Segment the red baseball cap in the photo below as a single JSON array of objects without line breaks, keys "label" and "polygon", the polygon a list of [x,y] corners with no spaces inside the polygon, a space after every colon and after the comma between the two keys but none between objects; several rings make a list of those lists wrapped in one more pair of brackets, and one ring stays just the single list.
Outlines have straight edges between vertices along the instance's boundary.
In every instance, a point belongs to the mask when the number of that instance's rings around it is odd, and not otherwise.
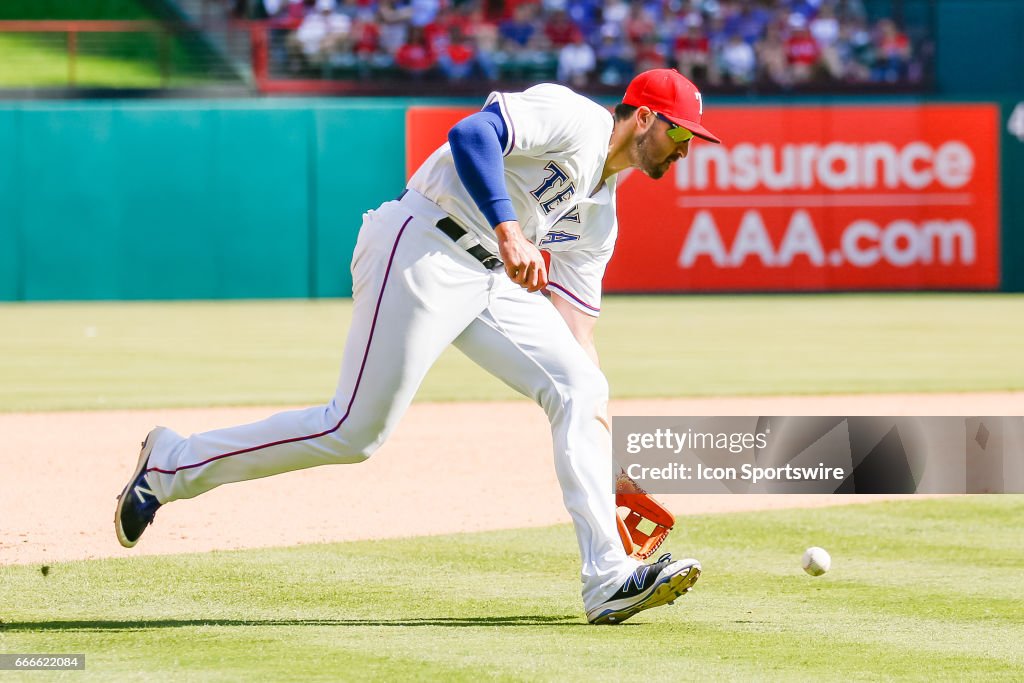
[{"label": "red baseball cap", "polygon": [[629,83],[622,101],[625,104],[637,107],[644,106],[664,116],[677,125],[689,130],[696,136],[714,143],[722,141],[701,125],[702,107],[702,100],[700,92],[694,84],[675,69],[652,69],[639,74]]}]

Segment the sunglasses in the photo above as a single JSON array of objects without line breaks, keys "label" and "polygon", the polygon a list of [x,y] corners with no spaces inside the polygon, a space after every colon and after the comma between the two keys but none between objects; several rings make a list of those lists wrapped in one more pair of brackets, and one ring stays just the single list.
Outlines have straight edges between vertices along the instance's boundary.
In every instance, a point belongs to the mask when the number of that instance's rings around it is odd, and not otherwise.
[{"label": "sunglasses", "polygon": [[660,113],[654,112],[657,118],[667,123],[669,127],[666,132],[671,141],[677,144],[691,140],[694,136],[693,132],[674,123]]}]

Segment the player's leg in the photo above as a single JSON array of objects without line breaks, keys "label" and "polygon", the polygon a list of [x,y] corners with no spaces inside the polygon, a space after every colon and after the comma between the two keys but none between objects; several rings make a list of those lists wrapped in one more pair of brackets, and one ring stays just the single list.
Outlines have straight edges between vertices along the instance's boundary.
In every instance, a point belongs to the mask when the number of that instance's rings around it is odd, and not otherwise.
[{"label": "player's leg", "polygon": [[573,521],[581,553],[584,604],[588,609],[606,600],[640,564],[627,556],[617,531],[614,499],[610,433],[606,417],[607,381],[582,348],[552,305],[541,294],[531,294],[509,282],[492,294],[488,307],[454,342],[470,358],[521,393],[534,399],[546,412],[551,423],[556,471],[563,494],[563,501]]},{"label": "player's leg", "polygon": [[365,215],[353,259],[353,315],[336,394],[328,405],[281,413],[256,423],[182,437],[168,431],[159,432],[148,464],[148,480],[160,502],[196,496],[221,484],[257,478],[329,463],[353,463],[365,460],[387,436],[407,408],[424,375],[442,351],[486,304],[486,288],[490,276],[467,254],[458,249],[435,227],[393,202]]}]

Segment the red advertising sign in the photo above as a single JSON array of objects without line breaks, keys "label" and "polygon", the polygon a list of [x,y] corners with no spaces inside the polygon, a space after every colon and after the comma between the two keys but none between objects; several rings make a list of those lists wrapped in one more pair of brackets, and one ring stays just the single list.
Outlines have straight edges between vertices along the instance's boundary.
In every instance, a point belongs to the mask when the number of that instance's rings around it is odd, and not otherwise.
[{"label": "red advertising sign", "polygon": [[669,291],[996,288],[999,283],[998,111],[994,105],[914,105],[910,106],[780,107],[733,108],[708,111],[707,124],[724,142],[719,146],[696,141],[687,157],[659,182],[635,173],[624,179],[618,195],[620,226],[618,243],[604,283],[609,291]]},{"label": "red advertising sign", "polygon": [[447,133],[459,120],[479,110],[465,107],[410,107],[406,114],[406,178],[410,178],[417,168],[441,145],[447,141]]},{"label": "red advertising sign", "polygon": [[[996,105],[936,105],[709,108],[705,122],[725,144],[693,143],[689,155],[657,182],[635,172],[621,175],[618,194],[619,238],[604,283],[609,292],[846,290],[859,289],[997,289],[999,282],[998,112]],[[443,134],[467,109],[411,109],[408,126],[410,171],[443,141]]]}]

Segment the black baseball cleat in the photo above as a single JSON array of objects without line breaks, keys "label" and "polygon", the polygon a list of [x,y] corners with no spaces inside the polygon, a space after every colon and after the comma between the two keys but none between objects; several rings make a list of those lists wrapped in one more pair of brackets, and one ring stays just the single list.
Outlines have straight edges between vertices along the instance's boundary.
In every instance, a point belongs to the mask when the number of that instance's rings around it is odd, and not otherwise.
[{"label": "black baseball cleat", "polygon": [[127,548],[134,547],[147,527],[152,523],[157,510],[161,505],[147,480],[146,473],[150,454],[157,436],[164,428],[158,426],[148,434],[142,445],[136,468],[125,488],[118,497],[114,520],[116,535],[121,545]]},{"label": "black baseball cleat", "polygon": [[638,567],[625,582],[608,600],[587,612],[588,621],[592,624],[618,624],[646,609],[672,603],[691,589],[701,574],[701,565],[696,559],[689,559],[673,562],[670,553],[665,553],[656,562]]}]

